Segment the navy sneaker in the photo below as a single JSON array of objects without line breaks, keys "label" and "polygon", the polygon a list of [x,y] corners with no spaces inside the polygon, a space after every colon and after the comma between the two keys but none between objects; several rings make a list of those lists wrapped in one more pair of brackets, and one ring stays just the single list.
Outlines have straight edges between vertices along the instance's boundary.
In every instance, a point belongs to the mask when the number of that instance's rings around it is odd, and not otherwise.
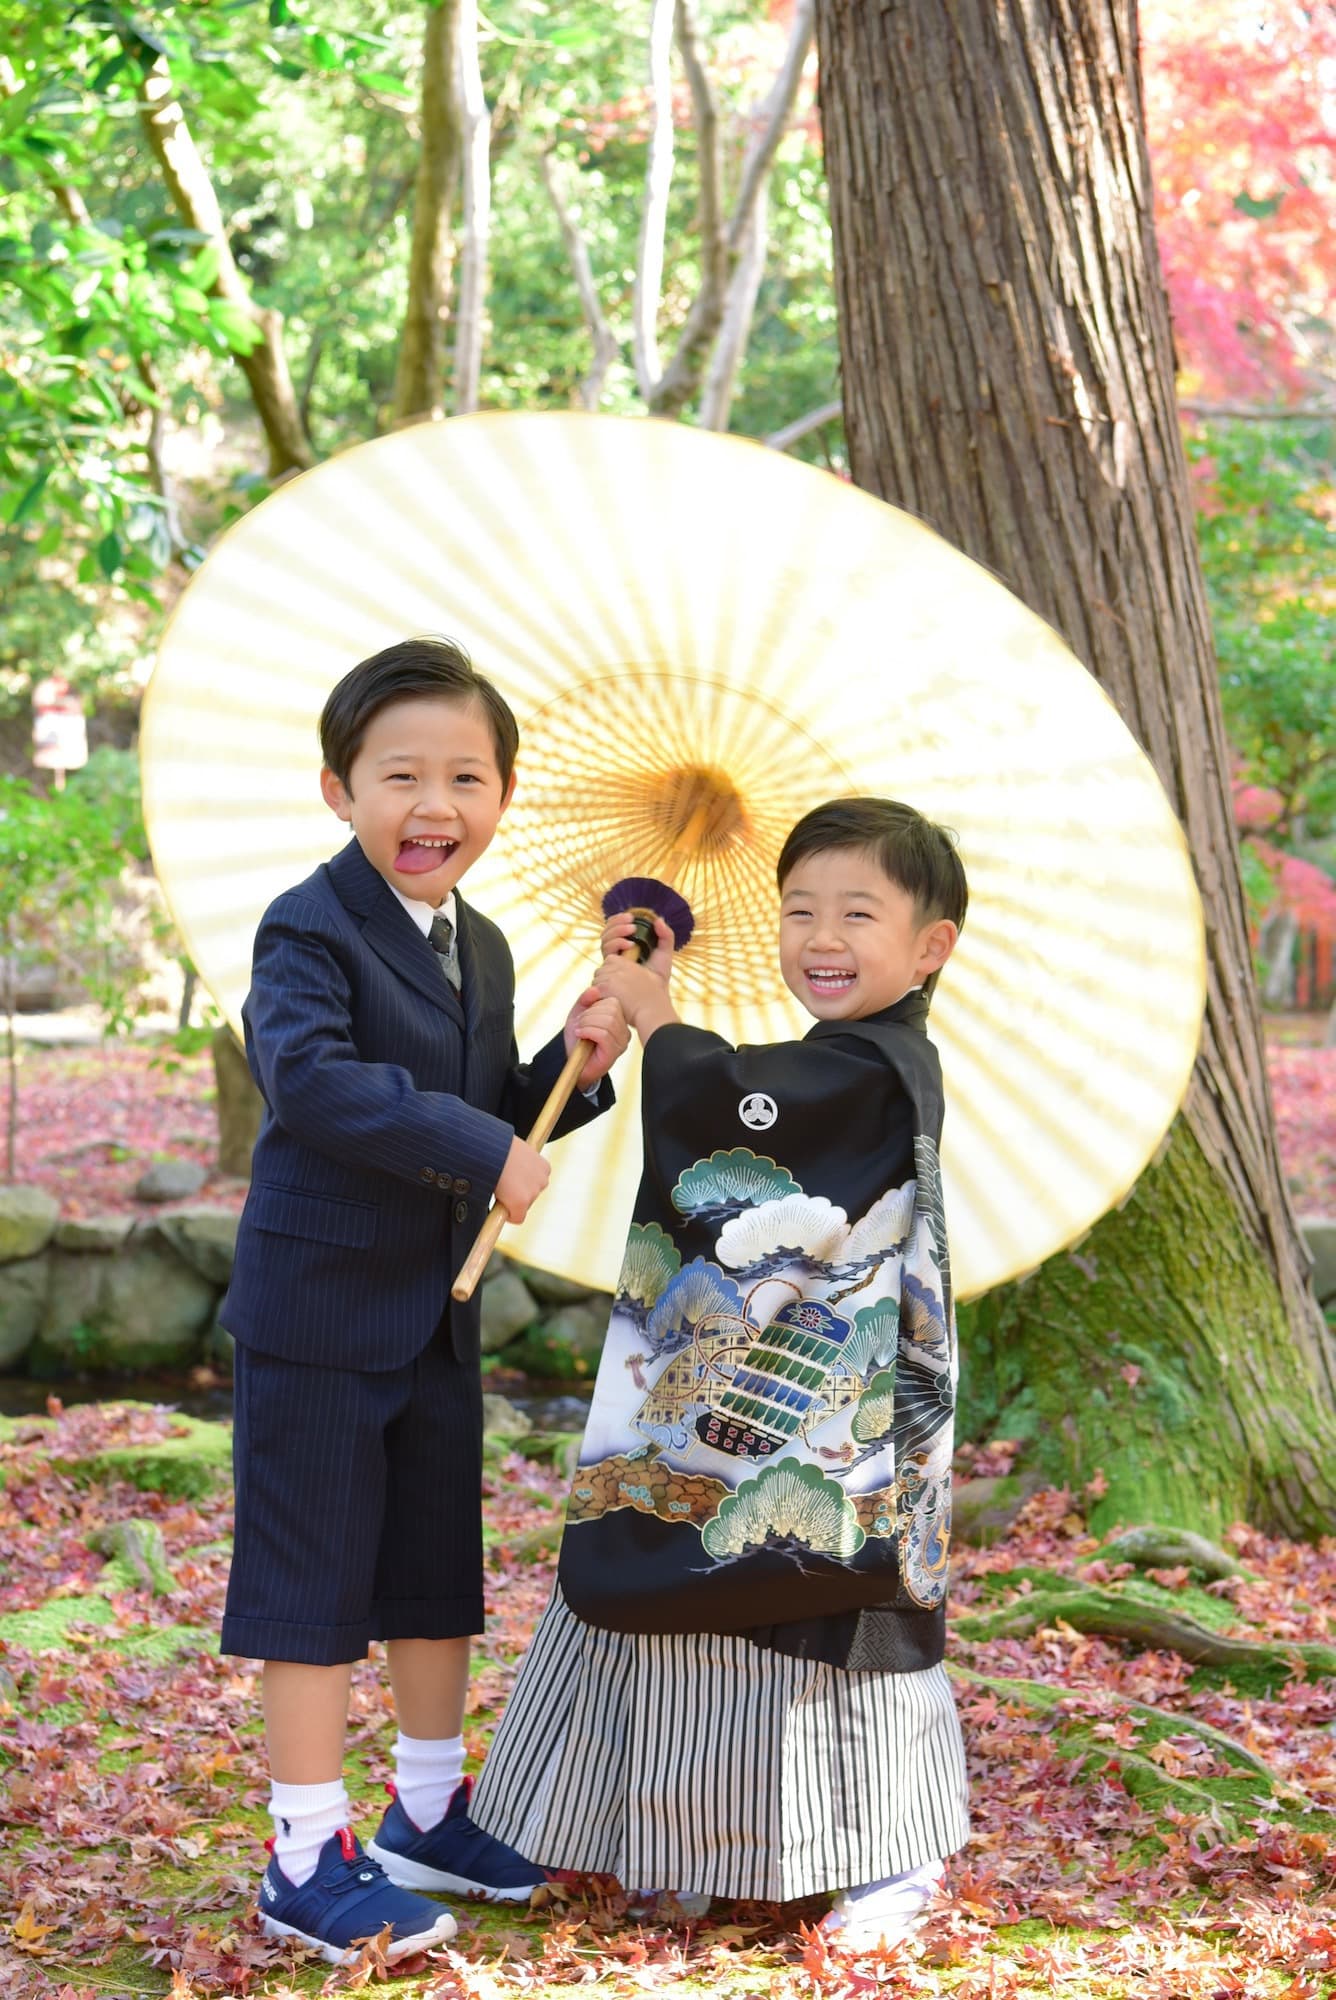
[{"label": "navy sneaker", "polygon": [[355,1959],[357,1945],[390,1927],[391,1939],[384,1952],[388,1962],[444,1944],[456,1934],[455,1920],[449,1912],[394,1885],[377,1862],[364,1852],[349,1828],[342,1829],[322,1845],[314,1876],[301,1885],[292,1884],[272,1855],[260,1885],[259,1908],[260,1927],[267,1937],[294,1937],[335,1964]]},{"label": "navy sneaker", "polygon": [[443,1819],[425,1833],[412,1823],[390,1785],[391,1803],[367,1852],[381,1864],[391,1881],[405,1888],[474,1893],[496,1902],[528,1902],[531,1890],[547,1881],[546,1871],[525,1860],[518,1852],[485,1833],[467,1815],[473,1780],[466,1776],[452,1795]]}]

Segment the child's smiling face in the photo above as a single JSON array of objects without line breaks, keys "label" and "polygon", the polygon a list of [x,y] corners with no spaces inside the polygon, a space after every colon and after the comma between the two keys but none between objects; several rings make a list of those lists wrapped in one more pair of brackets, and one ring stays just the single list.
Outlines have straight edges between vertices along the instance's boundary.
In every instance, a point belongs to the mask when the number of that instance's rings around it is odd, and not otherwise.
[{"label": "child's smiling face", "polygon": [[890,1006],[944,964],[956,942],[957,926],[947,918],[922,920],[909,893],[886,876],[872,856],[858,850],[837,849],[811,855],[797,863],[782,887],[779,940],[781,973],[788,988],[818,1020],[860,1019]]},{"label": "child's smiling face", "polygon": [[338,817],[350,825],[370,863],[399,893],[437,908],[490,843],[514,788],[514,777],[503,786],[491,729],[482,705],[428,696],[394,702],[379,710],[368,723],[345,785],[328,766],[321,772],[322,795]]}]

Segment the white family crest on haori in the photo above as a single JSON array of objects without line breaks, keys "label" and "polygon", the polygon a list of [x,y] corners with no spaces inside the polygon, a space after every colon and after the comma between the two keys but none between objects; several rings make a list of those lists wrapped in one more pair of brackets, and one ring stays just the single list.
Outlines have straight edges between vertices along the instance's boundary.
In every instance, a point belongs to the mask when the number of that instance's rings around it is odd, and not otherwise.
[{"label": "white family crest on haori", "polygon": [[750,1129],[761,1130],[773,1126],[778,1118],[778,1108],[773,1098],[763,1092],[751,1092],[739,1102],[738,1114],[742,1123]]},{"label": "white family crest on haori", "polygon": [[822,1196],[808,1196],[785,1168],[744,1148],[716,1153],[682,1173],[671,1195],[678,1213],[713,1230],[713,1254],[683,1263],[671,1235],[656,1222],[632,1226],[571,1501],[571,1520],[586,1521],[629,1506],[695,1532],[711,1562],[726,1562],[766,1545],[850,1560],[873,1538],[897,1541],[902,1585],[913,1604],[939,1605],[946,1587],[956,1350],[945,1265],[945,1236],[934,1145],[921,1138],[916,1147],[917,1176],[887,1191],[856,1219]]}]

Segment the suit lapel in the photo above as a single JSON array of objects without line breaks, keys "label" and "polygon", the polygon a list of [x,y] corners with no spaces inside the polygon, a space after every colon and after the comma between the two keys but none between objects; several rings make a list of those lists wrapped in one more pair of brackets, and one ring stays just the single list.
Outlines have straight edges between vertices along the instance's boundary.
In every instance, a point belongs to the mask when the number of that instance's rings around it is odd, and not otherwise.
[{"label": "suit lapel", "polygon": [[483,1053],[479,1027],[485,1015],[510,1005],[510,995],[501,985],[492,953],[487,949],[484,936],[471,911],[456,891],[457,936],[461,969],[466,1038],[464,1095],[467,1101],[472,1101],[476,1065]]},{"label": "suit lapel", "polygon": [[331,879],[345,907],[362,920],[364,941],[381,957],[391,971],[462,1027],[466,1019],[459,997],[445,976],[431,945],[353,840],[329,864]]}]

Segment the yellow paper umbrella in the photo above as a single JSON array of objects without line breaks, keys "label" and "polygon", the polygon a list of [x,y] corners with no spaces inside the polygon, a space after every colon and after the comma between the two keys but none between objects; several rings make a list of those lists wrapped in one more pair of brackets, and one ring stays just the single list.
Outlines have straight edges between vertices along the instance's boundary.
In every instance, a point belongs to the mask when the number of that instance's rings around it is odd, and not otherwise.
[{"label": "yellow paper umbrella", "polygon": [[[774,861],[786,829],[808,808],[837,794],[878,793],[904,799],[957,830],[971,891],[968,925],[932,1004],[947,1089],[944,1180],[958,1294],[971,1296],[1030,1268],[1082,1233],[1132,1186],[1181,1102],[1192,1068],[1204,996],[1203,926],[1185,841],[1153,769],[1100,689],[1055,633],[991,576],[914,519],[817,470],[744,442],[656,421],[557,414],[475,416],[403,431],[354,449],[283,487],[230,531],[182,596],[146,698],[142,734],[145,811],[156,868],[192,959],[230,1022],[239,1023],[255,924],[270,899],[332,853],[345,836],[317,792],[316,719],[332,684],[358,660],[401,637],[434,631],[460,639],[510,699],[521,724],[520,786],[492,846],[463,892],[503,927],[516,956],[518,1041],[530,1050],[551,1033],[591,971],[604,891],[621,876],[671,871],[697,922],[674,985],[684,1016],[741,1043],[800,1035],[808,1023],[777,975]],[[634,1068],[622,1068],[618,1109],[561,1144],[548,1193],[504,1246],[531,1262],[593,1286],[614,1282],[639,1171],[638,1091]]]}]

